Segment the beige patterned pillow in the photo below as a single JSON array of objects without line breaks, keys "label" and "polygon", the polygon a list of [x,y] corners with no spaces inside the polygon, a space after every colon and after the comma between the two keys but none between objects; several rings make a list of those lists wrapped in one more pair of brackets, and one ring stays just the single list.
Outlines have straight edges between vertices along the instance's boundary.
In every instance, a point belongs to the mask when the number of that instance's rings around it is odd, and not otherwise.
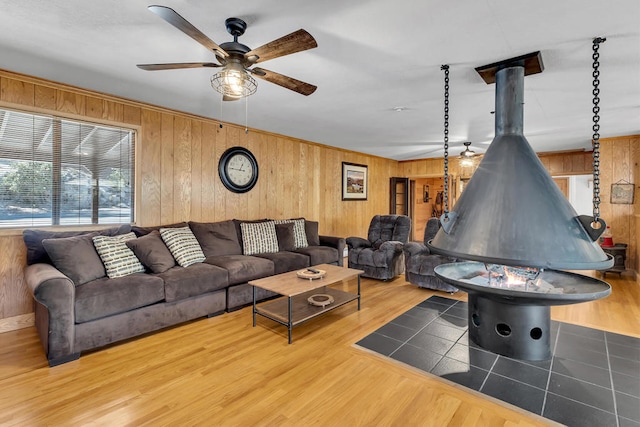
[{"label": "beige patterned pillow", "polygon": [[186,267],[196,263],[200,263],[205,260],[205,256],[197,240],[189,227],[182,227],[180,228],[160,228],[160,233],[163,240],[173,256],[181,267]]},{"label": "beige patterned pillow", "polygon": [[105,267],[108,278],[122,277],[131,274],[145,271],[145,267],[140,262],[132,250],[127,247],[126,240],[136,239],[136,235],[132,232],[126,234],[114,236],[97,236],[93,237],[93,243]]},{"label": "beige patterned pillow", "polygon": [[287,220],[275,220],[276,224],[290,223],[294,223],[294,233],[295,249],[304,248],[309,246],[307,239],[305,228],[305,219],[289,219]]},{"label": "beige patterned pillow", "polygon": [[244,255],[248,255],[264,253],[277,253],[279,249],[275,225],[275,221],[264,221],[266,222],[246,223],[244,222],[240,224],[243,243],[243,251]]}]

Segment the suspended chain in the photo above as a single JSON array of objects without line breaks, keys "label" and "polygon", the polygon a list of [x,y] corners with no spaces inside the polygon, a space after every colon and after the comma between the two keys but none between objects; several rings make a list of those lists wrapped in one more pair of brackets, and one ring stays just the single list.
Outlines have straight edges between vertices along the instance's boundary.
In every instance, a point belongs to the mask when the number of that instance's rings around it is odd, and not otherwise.
[{"label": "suspended chain", "polygon": [[444,71],[444,124],[444,195],[443,199],[444,209],[444,216],[447,220],[449,216],[449,206],[448,202],[449,184],[448,155],[449,141],[449,65],[442,65],[440,69]]},{"label": "suspended chain", "polygon": [[600,100],[599,95],[600,92],[599,87],[600,82],[599,79],[599,45],[607,39],[598,37],[593,39],[593,52],[592,56],[593,60],[593,110],[593,134],[592,138],[593,156],[593,215],[594,223],[598,222],[600,215],[600,182],[599,178],[600,154],[599,131],[600,127],[599,122],[600,118],[599,114],[600,110],[599,104]]}]

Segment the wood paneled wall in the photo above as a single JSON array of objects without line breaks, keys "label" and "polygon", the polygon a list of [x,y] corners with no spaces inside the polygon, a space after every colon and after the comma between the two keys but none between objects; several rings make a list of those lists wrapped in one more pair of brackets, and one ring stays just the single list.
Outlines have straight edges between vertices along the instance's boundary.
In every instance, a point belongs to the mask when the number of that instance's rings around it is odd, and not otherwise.
[{"label": "wood paneled wall", "polygon": [[[601,171],[600,180],[601,216],[611,227],[614,243],[628,243],[626,267],[638,271],[639,267],[638,240],[636,221],[634,215],[640,212],[640,203],[637,190],[640,177],[640,135],[600,139],[601,144],[600,167]],[[611,185],[619,182],[635,184],[634,204],[610,204],[611,190]]]},{"label": "wood paneled wall", "polygon": [[[601,201],[600,208],[601,216],[611,227],[614,243],[624,243],[628,244],[626,268],[638,271],[639,262],[637,229],[634,214],[640,212],[638,199],[634,196],[634,204],[610,204],[611,185],[620,181],[638,184],[635,177],[640,177],[640,135],[600,139],[600,195]],[[564,175],[591,174],[593,170],[593,152],[568,152],[566,153],[543,153],[539,155],[547,170],[553,175]]]},{"label": "wood paneled wall", "polygon": [[[320,234],[348,237],[352,235],[365,236],[372,215],[389,213],[389,178],[398,174],[396,161],[343,150],[254,129],[247,134],[242,127],[200,117],[0,70],[0,106],[131,127],[137,130],[136,223],[145,226],[185,221],[215,221],[234,218],[242,219],[303,217],[319,221]],[[26,252],[21,236],[21,230],[0,230],[0,331],[32,323],[32,301],[23,281]],[[226,148],[238,145],[248,147],[256,157],[260,167],[257,185],[247,194],[234,194],[224,188],[218,176],[218,160]],[[342,161],[368,165],[369,176],[368,201],[341,201]]]}]

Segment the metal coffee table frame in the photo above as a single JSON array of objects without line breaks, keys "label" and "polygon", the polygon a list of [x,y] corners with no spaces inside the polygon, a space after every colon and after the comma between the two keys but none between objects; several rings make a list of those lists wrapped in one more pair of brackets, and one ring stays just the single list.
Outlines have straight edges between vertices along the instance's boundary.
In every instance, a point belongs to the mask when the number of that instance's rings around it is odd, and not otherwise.
[{"label": "metal coffee table frame", "polygon": [[[297,275],[297,270],[247,282],[253,286],[253,326],[256,326],[257,314],[287,327],[288,331],[288,343],[292,344],[292,331],[293,327],[340,307],[357,299],[358,311],[361,307],[361,275],[364,271],[325,264],[314,266],[317,270],[325,270],[326,274],[323,278],[314,280],[301,279]],[[285,297],[262,303],[258,307],[255,290],[259,287],[279,294]],[[317,293],[328,294],[334,298],[334,302],[324,307],[311,305],[307,302],[308,297]],[[357,294],[347,292],[329,287],[340,282],[357,278]]]}]

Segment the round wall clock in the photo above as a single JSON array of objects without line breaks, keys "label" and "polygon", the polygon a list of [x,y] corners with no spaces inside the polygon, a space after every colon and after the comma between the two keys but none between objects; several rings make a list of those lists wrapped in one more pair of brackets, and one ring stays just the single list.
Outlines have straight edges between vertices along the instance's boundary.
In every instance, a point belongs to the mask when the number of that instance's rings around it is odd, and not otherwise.
[{"label": "round wall clock", "polygon": [[220,159],[218,169],[220,178],[225,187],[231,191],[237,193],[243,193],[252,189],[257,182],[258,176],[258,163],[252,153],[248,149],[237,146],[228,149],[223,153]]}]

